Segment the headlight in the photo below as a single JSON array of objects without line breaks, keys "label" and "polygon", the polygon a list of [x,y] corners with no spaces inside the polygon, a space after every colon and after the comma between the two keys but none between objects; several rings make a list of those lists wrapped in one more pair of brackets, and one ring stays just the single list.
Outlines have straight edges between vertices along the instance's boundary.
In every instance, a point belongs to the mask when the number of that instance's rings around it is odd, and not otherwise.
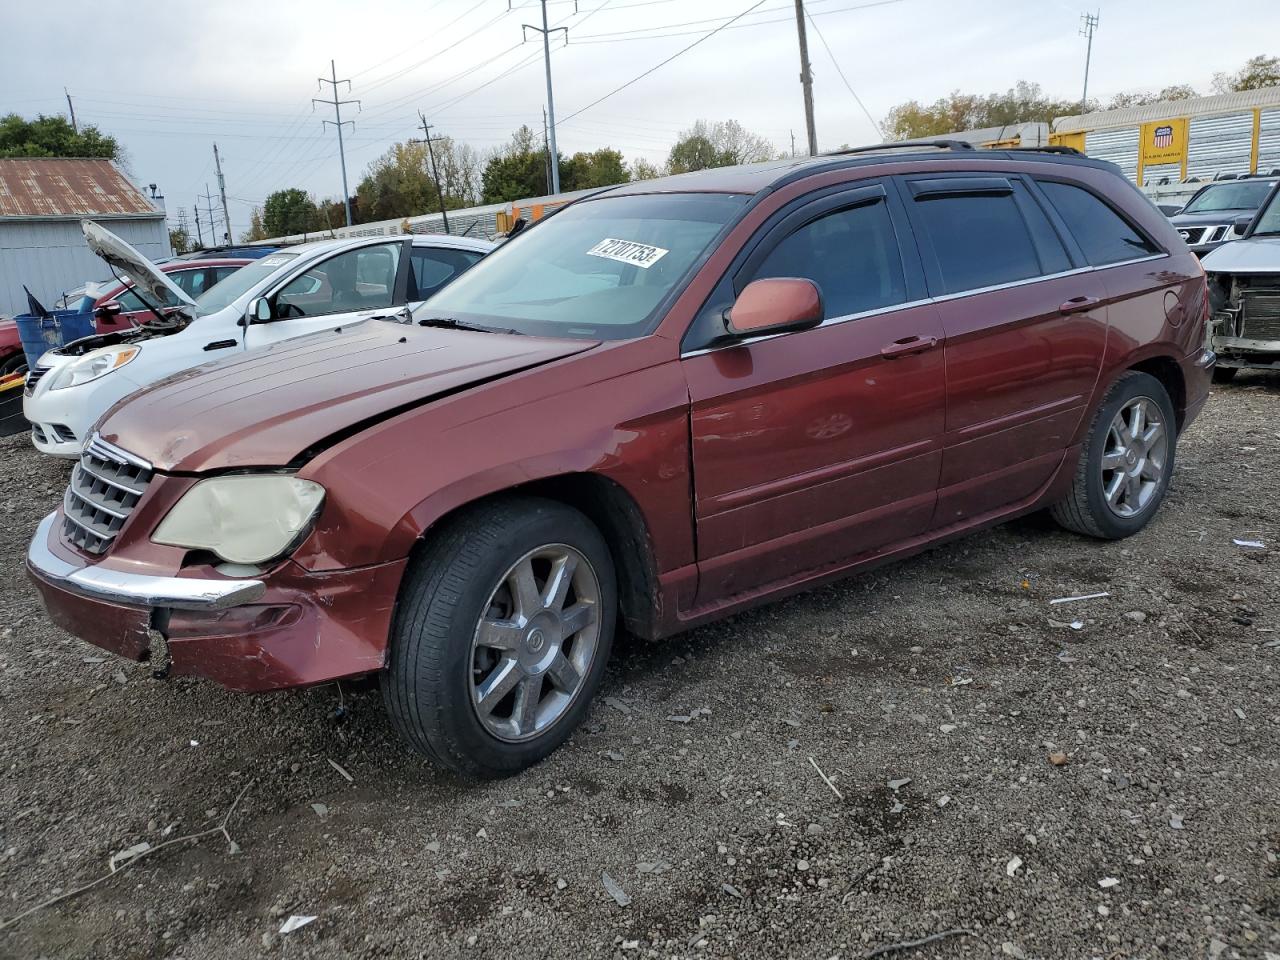
[{"label": "headlight", "polygon": [[131,362],[140,352],[140,346],[119,345],[112,347],[100,348],[64,366],[56,372],[50,386],[51,390],[61,389],[91,382]]},{"label": "headlight", "polygon": [[283,474],[225,476],[203,480],[194,485],[167,514],[151,538],[156,543],[188,548],[209,550],[225,561],[234,563],[259,564],[280,556],[294,544],[313,519],[324,497],[324,489],[319,484]]}]

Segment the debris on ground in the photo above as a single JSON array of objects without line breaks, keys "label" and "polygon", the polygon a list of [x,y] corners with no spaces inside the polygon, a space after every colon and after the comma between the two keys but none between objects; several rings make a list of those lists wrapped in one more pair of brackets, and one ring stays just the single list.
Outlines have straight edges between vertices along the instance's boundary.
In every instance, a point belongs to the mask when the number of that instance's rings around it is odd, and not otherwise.
[{"label": "debris on ground", "polygon": [[1089,594],[1056,598],[1049,601],[1050,605],[1056,605],[1081,601],[1086,601],[1111,597],[1111,593],[1104,591]]},{"label": "debris on ground", "polygon": [[309,915],[290,915],[284,922],[279,929],[279,933],[283,935],[291,933],[309,924],[317,919],[317,916]]},{"label": "debris on ground", "polygon": [[601,880],[605,889],[618,905],[625,908],[632,903],[632,899],[610,875],[606,872],[601,872]]}]

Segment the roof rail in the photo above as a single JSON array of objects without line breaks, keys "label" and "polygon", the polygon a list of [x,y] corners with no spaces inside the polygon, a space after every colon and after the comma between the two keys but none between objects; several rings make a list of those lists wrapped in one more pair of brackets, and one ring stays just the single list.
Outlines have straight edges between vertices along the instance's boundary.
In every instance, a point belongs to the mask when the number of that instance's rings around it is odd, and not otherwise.
[{"label": "roof rail", "polygon": [[942,149],[971,151],[975,149],[973,145],[965,141],[950,139],[939,139],[896,142],[889,142],[873,145],[849,148],[824,153],[820,156],[841,156],[886,150],[903,149],[911,149],[927,147]]},{"label": "roof rail", "polygon": [[1026,146],[999,148],[991,148],[1001,150],[1035,152],[1066,155],[1080,156],[1084,156],[1083,152],[1076,148],[1063,145],[1030,145]]}]

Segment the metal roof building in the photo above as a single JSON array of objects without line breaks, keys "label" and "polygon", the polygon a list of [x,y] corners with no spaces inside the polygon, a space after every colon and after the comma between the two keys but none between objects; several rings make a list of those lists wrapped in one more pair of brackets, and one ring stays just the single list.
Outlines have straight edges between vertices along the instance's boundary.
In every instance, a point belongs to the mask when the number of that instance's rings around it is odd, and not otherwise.
[{"label": "metal roof building", "polygon": [[164,211],[145,195],[108,159],[14,158],[0,160],[0,315],[11,315],[27,311],[24,283],[45,306],[52,306],[61,293],[86,281],[110,279],[110,269],[87,248],[79,222],[85,218],[99,221],[153,260],[172,255]]}]

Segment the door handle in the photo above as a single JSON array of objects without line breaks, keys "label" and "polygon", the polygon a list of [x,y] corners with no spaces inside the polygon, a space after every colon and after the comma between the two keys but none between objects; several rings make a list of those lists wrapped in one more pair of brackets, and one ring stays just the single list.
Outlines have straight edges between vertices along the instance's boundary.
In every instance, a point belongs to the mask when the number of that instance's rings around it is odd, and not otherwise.
[{"label": "door handle", "polygon": [[912,336],[900,339],[884,346],[880,351],[882,358],[891,360],[906,356],[922,353],[937,346],[939,341],[934,337],[926,337]]},{"label": "door handle", "polygon": [[1099,305],[1100,301],[1098,297],[1084,296],[1080,296],[1071,299],[1063,303],[1059,308],[1059,312],[1064,315],[1085,312]]}]

